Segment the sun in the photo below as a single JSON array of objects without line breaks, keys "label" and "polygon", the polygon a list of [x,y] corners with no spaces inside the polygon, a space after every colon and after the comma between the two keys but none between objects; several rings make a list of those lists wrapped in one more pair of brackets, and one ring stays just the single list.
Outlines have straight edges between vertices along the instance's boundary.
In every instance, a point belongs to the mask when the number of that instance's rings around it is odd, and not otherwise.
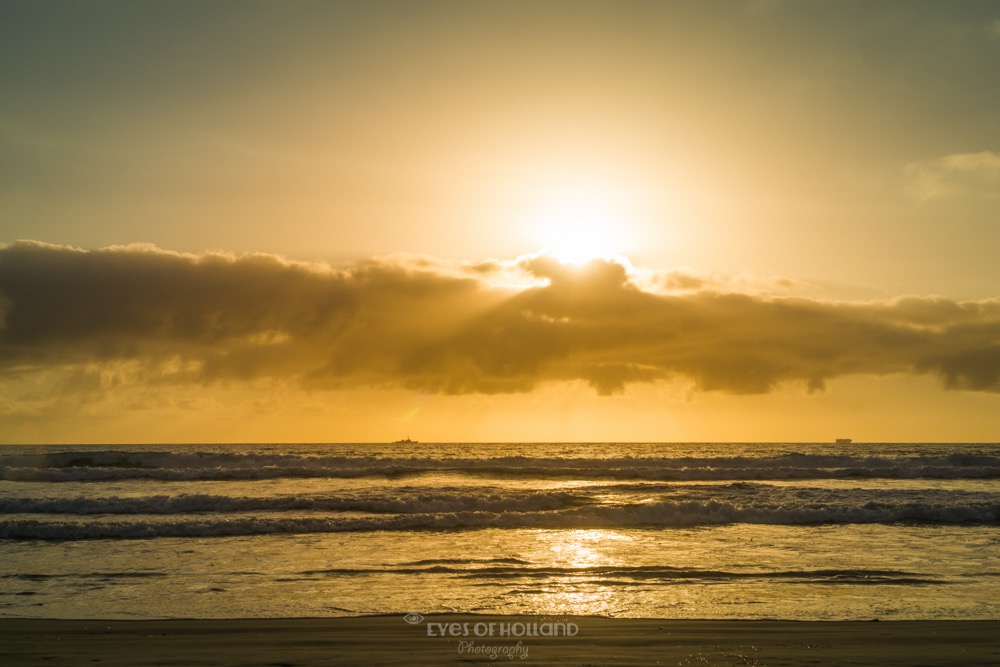
[{"label": "sun", "polygon": [[626,254],[630,250],[629,225],[631,214],[627,199],[620,190],[605,183],[575,179],[552,184],[539,194],[529,217],[530,237],[543,251],[566,263],[581,264],[594,259]]}]

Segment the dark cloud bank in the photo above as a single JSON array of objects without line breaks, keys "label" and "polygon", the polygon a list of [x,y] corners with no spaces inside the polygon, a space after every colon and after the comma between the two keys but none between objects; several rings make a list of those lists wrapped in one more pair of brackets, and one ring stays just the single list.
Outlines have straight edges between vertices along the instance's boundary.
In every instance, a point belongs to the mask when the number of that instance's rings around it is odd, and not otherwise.
[{"label": "dark cloud bank", "polygon": [[[429,261],[376,260],[343,270],[288,262],[272,256],[191,256],[138,247],[89,251],[23,242],[0,248],[0,372],[7,374],[49,368],[94,367],[127,360],[142,369],[144,382],[229,382],[267,378],[294,379],[309,387],[394,386],[444,393],[525,392],[548,380],[586,380],[600,393],[615,393],[631,383],[681,377],[691,379],[700,389],[762,394],[785,382],[800,382],[819,391],[829,379],[848,374],[932,373],[948,388],[1000,392],[1000,299],[964,303],[934,298],[905,298],[879,303],[844,303],[795,298],[776,298],[703,290],[662,295],[634,287],[623,265],[596,261],[583,268],[566,267],[547,257],[523,258],[515,268],[495,262],[457,267]],[[535,288],[500,288],[496,280],[513,268],[540,280]]]}]

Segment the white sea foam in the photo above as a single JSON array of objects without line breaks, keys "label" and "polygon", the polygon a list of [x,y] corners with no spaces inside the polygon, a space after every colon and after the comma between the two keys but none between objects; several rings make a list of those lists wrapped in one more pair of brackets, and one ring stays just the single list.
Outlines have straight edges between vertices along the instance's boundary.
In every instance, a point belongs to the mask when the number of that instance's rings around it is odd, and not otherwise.
[{"label": "white sea foam", "polygon": [[[814,453],[742,447],[758,455],[670,456],[527,456],[480,448],[480,456],[462,456],[463,449],[441,449],[442,456],[401,456],[386,447],[369,454],[344,455],[304,447],[287,452],[162,449],[104,450],[76,448],[42,453],[18,451],[1,456],[0,537],[23,539],[70,539],[204,536],[418,530],[466,530],[493,527],[672,527],[735,523],[793,525],[820,523],[879,523],[990,524],[1000,522],[1000,497],[988,490],[963,490],[961,481],[1000,479],[1000,458],[995,449],[911,451],[900,447],[877,455],[844,450]],[[850,488],[821,486],[830,479],[946,479],[948,488],[885,489],[870,484]],[[289,493],[296,486],[288,481],[268,493],[254,494],[264,479],[266,489],[284,479],[317,479],[310,493]],[[103,481],[129,489],[127,494],[109,494]],[[463,477],[461,483],[441,483],[441,474],[453,481]]]},{"label": "white sea foam", "polygon": [[880,503],[798,506],[759,504],[746,506],[711,499],[705,502],[683,501],[617,506],[595,506],[538,512],[514,511],[466,511],[366,516],[280,517],[206,517],[197,515],[179,520],[147,520],[138,515],[122,520],[96,522],[28,519],[0,519],[0,538],[62,540],[117,538],[202,537],[294,533],[314,533],[417,530],[455,530],[488,528],[576,528],[681,527],[735,523],[792,525],[826,523],[885,523],[992,524],[1000,522],[1000,501],[980,501],[958,504],[908,502],[899,504]]},{"label": "white sea foam", "polygon": [[[457,610],[536,613],[604,613],[671,617],[904,618],[996,618],[996,529],[1000,524],[1000,445],[590,444],[524,445],[334,445],[64,446],[0,448],[0,560],[11,566],[0,574],[0,615],[65,617],[133,617],[145,615],[224,617],[381,613],[428,608],[428,599]],[[793,595],[774,594],[776,585],[795,585]]]},{"label": "white sea foam", "polygon": [[218,513],[264,511],[273,512],[303,510],[310,511],[347,511],[379,513],[455,512],[459,511],[522,512],[562,509],[588,502],[585,498],[571,493],[555,491],[497,493],[487,490],[473,496],[464,488],[461,493],[426,491],[405,492],[401,495],[324,496],[320,495],[265,497],[227,496],[203,494],[160,495],[140,497],[93,497],[47,498],[16,497],[0,498],[0,513],[9,514],[166,514],[213,512]]},{"label": "white sea foam", "polygon": [[440,472],[482,477],[671,480],[754,480],[880,478],[985,479],[1000,478],[1000,457],[991,455],[953,454],[930,456],[857,456],[790,453],[778,456],[553,458],[517,456],[501,456],[482,458],[449,458],[354,456],[306,456],[290,454],[149,451],[139,452],[105,451],[72,451],[40,455],[20,454],[0,456],[0,479],[11,481],[68,482],[137,479],[188,481],[294,478],[347,478],[412,476]]}]

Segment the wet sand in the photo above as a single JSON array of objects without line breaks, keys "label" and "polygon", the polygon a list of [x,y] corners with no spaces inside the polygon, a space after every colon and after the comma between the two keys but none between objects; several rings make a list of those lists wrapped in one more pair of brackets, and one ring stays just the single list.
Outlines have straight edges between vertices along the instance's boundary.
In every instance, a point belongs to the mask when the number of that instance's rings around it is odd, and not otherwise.
[{"label": "wet sand", "polygon": [[400,615],[311,619],[178,620],[129,621],[0,619],[0,665],[251,665],[275,667],[297,665],[455,665],[515,663],[537,665],[993,665],[1000,664],[1000,621],[803,622],[787,621],[723,621],[455,615],[432,615],[410,624]]}]

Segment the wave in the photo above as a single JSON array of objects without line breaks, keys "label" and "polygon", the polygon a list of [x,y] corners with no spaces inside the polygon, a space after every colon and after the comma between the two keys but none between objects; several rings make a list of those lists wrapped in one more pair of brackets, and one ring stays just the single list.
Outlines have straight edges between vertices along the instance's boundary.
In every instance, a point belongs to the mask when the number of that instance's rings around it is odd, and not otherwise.
[{"label": "wave", "polygon": [[423,530],[472,530],[490,528],[651,528],[684,527],[738,523],[787,525],[883,523],[956,524],[1000,524],[1000,501],[981,501],[958,504],[922,502],[795,506],[776,504],[742,505],[724,500],[668,502],[609,506],[589,506],[541,512],[504,511],[500,512],[476,511],[358,516],[261,517],[255,516],[186,517],[182,520],[152,520],[134,517],[126,520],[82,521],[11,519],[0,521],[0,539],[70,540],[175,537],[213,537],[250,535]]},{"label": "wave", "polygon": [[68,482],[144,479],[177,481],[248,480],[286,478],[346,478],[418,476],[438,472],[473,477],[602,479],[680,481],[885,478],[1000,479],[1000,456],[960,453],[920,456],[870,456],[791,453],[776,456],[664,457],[636,457],[582,458],[503,456],[476,458],[440,458],[239,453],[229,452],[120,451],[72,451],[47,454],[16,454],[0,456],[0,478],[7,481]]},{"label": "wave", "polygon": [[992,492],[933,489],[841,489],[771,485],[753,482],[736,482],[728,484],[688,484],[645,482],[631,484],[575,486],[572,491],[511,489],[501,492],[492,486],[428,487],[411,486],[385,489],[364,489],[342,494],[279,495],[259,497],[206,494],[152,495],[148,496],[0,497],[0,514],[137,515],[256,512],[359,512],[381,514],[453,513],[467,511],[496,512],[545,512],[592,506],[641,506],[657,502],[661,505],[680,502],[725,503],[745,510],[754,507],[798,507],[802,508],[908,506],[918,503],[937,506],[984,506],[998,498]]},{"label": "wave", "polygon": [[826,507],[911,505],[915,503],[961,506],[993,502],[998,497],[991,492],[944,489],[848,489],[774,485],[744,481],[727,484],[686,484],[651,482],[573,487],[572,491],[507,489],[502,492],[491,486],[461,486],[370,488],[337,494],[280,495],[257,497],[200,493],[150,496],[0,497],[0,514],[173,514],[263,512],[365,512],[375,514],[411,514],[473,511],[492,512],[543,512],[595,505],[637,505],[685,501],[726,503],[741,507]]},{"label": "wave", "polygon": [[413,567],[417,566],[466,565],[497,564],[530,565],[530,562],[518,558],[506,557],[498,558],[452,558],[424,559],[400,563],[399,565]]},{"label": "wave", "polygon": [[449,565],[428,564],[424,567],[412,567],[420,563],[406,563],[378,568],[335,568],[301,571],[300,575],[309,577],[324,576],[340,577],[379,574],[411,575],[416,574],[444,574],[463,579],[484,579],[488,581],[527,579],[542,579],[548,581],[564,578],[578,582],[588,579],[598,579],[602,585],[639,581],[645,583],[690,581],[695,580],[717,582],[754,579],[785,583],[814,583],[859,585],[912,584],[941,584],[946,582],[899,570],[831,569],[777,571],[758,570],[744,571],[709,570],[663,566],[626,566],[540,567],[521,561],[513,566],[454,567]]},{"label": "wave", "polygon": [[559,491],[535,491],[497,493],[463,490],[462,495],[444,491],[407,493],[397,496],[386,495],[353,497],[321,496],[241,497],[204,494],[159,495],[142,497],[8,498],[0,498],[0,514],[177,514],[207,512],[300,511],[346,511],[377,513],[434,513],[468,511],[502,512],[507,511],[525,512],[555,510],[582,505],[591,501],[581,495]]},{"label": "wave", "polygon": [[[540,566],[518,558],[487,558],[483,559],[431,559],[365,568],[333,568],[304,570],[294,574],[296,580],[381,575],[422,575],[433,574],[449,576],[457,579],[514,582],[518,580],[544,580],[549,583],[563,578],[576,584],[589,580],[596,580],[602,585],[629,584],[637,582],[648,583],[713,582],[718,583],[737,580],[763,580],[775,583],[799,583],[845,585],[900,585],[941,584],[946,582],[908,571],[877,569],[820,569],[777,571],[754,568],[740,571],[674,567],[662,565],[615,566],[610,565],[570,567]],[[102,582],[171,577],[166,571],[122,571],[0,574],[0,579],[42,583],[55,580],[94,580]]]}]

